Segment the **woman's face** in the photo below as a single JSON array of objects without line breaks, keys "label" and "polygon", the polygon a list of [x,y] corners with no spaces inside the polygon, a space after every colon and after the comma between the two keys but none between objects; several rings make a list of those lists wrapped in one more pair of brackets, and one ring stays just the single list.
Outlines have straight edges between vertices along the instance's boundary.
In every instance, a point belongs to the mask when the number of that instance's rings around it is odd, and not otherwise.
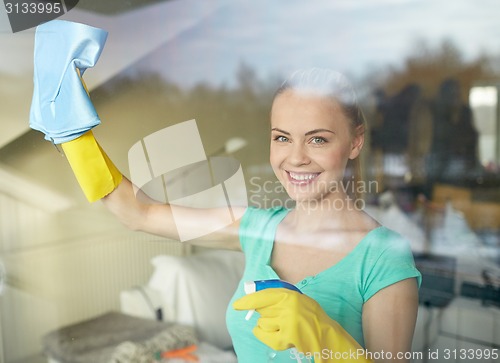
[{"label": "woman's face", "polygon": [[342,188],[341,184],[348,159],[352,159],[358,156],[363,143],[363,135],[360,131],[357,136],[351,129],[350,122],[346,117],[339,104],[332,99],[312,94],[306,94],[290,90],[286,91],[275,98],[271,112],[271,134],[270,163],[278,179],[282,183],[290,197],[298,202],[323,199],[334,196]]}]

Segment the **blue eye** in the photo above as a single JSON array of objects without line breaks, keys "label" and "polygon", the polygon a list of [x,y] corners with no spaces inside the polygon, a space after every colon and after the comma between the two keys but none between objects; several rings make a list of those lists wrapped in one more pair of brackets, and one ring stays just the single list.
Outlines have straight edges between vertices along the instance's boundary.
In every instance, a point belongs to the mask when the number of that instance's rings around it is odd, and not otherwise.
[{"label": "blue eye", "polygon": [[327,142],[327,140],[325,138],[321,137],[313,137],[311,140],[312,143],[315,144],[323,144]]},{"label": "blue eye", "polygon": [[277,136],[273,139],[276,141],[281,142],[287,142],[290,140],[286,137],[281,135]]}]

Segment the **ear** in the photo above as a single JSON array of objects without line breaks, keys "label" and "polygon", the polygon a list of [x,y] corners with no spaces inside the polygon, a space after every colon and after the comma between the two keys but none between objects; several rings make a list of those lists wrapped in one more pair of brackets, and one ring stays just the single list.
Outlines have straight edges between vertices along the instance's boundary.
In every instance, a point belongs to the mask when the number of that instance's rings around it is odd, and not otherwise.
[{"label": "ear", "polygon": [[364,138],[365,133],[365,129],[364,125],[361,125],[356,127],[354,136],[351,143],[351,151],[349,157],[350,160],[354,159],[359,156],[360,153],[363,146],[365,137]]}]

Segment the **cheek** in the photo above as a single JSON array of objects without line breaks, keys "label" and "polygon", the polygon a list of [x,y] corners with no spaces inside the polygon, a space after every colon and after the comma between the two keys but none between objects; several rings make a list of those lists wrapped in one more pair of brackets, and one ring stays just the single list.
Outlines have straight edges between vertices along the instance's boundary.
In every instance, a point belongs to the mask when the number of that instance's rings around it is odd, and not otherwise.
[{"label": "cheek", "polygon": [[321,156],[321,162],[326,168],[335,170],[340,171],[344,169],[348,161],[350,150],[343,148],[338,148],[322,155]]},{"label": "cheek", "polygon": [[269,158],[270,164],[273,170],[276,171],[276,170],[279,166],[278,156],[276,150],[271,145],[270,150],[270,154]]},{"label": "cheek", "polygon": [[276,177],[280,180],[282,180],[282,172],[281,168],[283,164],[287,157],[286,147],[280,146],[271,146],[270,151],[270,155],[269,159],[270,161],[270,165]]},{"label": "cheek", "polygon": [[283,158],[283,148],[277,147],[275,145],[271,144],[270,149],[270,163],[271,163],[273,167],[281,162]]}]

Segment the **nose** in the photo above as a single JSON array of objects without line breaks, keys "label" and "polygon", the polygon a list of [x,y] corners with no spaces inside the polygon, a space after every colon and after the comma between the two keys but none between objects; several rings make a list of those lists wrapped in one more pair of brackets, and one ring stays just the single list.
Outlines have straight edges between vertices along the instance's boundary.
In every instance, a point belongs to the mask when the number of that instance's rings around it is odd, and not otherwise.
[{"label": "nose", "polygon": [[306,165],[310,163],[310,159],[307,152],[305,145],[299,143],[295,143],[291,145],[290,152],[288,156],[288,160],[289,164],[295,166]]}]

